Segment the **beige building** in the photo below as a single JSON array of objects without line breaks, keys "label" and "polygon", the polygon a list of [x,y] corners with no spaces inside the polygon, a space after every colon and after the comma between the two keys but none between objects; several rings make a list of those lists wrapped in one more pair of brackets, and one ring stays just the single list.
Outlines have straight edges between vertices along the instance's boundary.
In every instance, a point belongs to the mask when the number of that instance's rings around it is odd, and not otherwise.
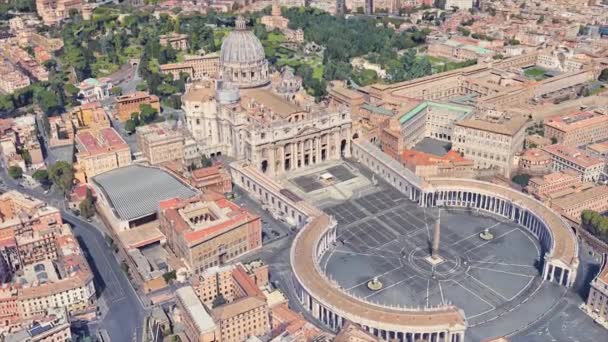
[{"label": "beige building", "polygon": [[137,143],[140,151],[149,163],[153,165],[171,161],[176,161],[183,162],[184,156],[184,137],[182,132],[176,129],[169,123],[165,122],[154,124],[143,126],[137,128]]},{"label": "beige building", "polygon": [[35,320],[30,324],[23,326],[21,330],[16,331],[9,333],[4,336],[4,342],[67,342],[72,340],[69,316],[65,308],[55,308],[47,311],[47,313],[42,317]]},{"label": "beige building", "polygon": [[0,291],[0,327],[15,324],[45,315],[51,310],[59,307],[67,309],[69,314],[74,314],[86,309],[90,309],[95,300],[95,290],[92,273],[69,226],[63,223],[58,209],[19,193],[12,190],[0,196],[0,261],[3,277],[8,275],[10,285],[2,287]]},{"label": "beige building", "polygon": [[140,106],[145,104],[150,106],[160,112],[160,102],[159,98],[155,95],[151,95],[146,92],[137,91],[133,93],[116,97],[116,118],[122,122],[126,122],[130,118],[132,113],[140,113]]},{"label": "beige building", "polygon": [[527,122],[527,118],[519,115],[511,116],[507,113],[495,111],[487,111],[484,115],[480,115],[463,120],[457,123],[454,128],[454,136],[452,140],[453,145],[452,149],[458,151],[467,159],[472,159],[475,163],[475,167],[479,169],[495,169],[502,174],[509,177],[512,170],[513,160],[514,156],[522,150],[525,136],[525,130]]},{"label": "beige building", "polygon": [[257,268],[249,272],[240,264],[221,267],[214,267],[203,272],[194,282],[193,286],[198,296],[207,307],[214,306],[210,311],[215,322],[219,329],[219,341],[225,342],[238,341],[245,341],[248,337],[262,336],[270,332],[269,311],[267,300],[256,281],[257,270],[268,272],[266,268]]},{"label": "beige building", "polygon": [[554,140],[563,145],[574,147],[585,145],[608,139],[608,115],[597,111],[584,111],[548,118],[544,121],[545,137]]},{"label": "beige building", "polygon": [[194,55],[186,55],[183,62],[166,64],[161,65],[160,68],[161,73],[166,74],[171,74],[174,80],[179,79],[182,72],[188,74],[191,80],[199,80],[217,78],[219,74],[219,54],[215,52],[200,56]]},{"label": "beige building", "polygon": [[583,184],[579,174],[572,170],[566,170],[552,173],[543,176],[530,178],[527,188],[529,194],[542,201],[546,200],[553,197],[559,197],[560,194],[563,195],[570,191],[572,191]]},{"label": "beige building", "polygon": [[213,342],[220,341],[217,327],[212,317],[198,297],[191,286],[186,286],[176,290],[176,304],[181,313],[181,322],[184,327],[185,334],[191,342]]},{"label": "beige building", "polygon": [[588,182],[595,181],[599,179],[605,167],[605,162],[601,159],[593,157],[588,153],[582,150],[572,147],[559,144],[546,146],[543,150],[551,155],[552,161],[552,171],[559,171],[569,169],[573,170],[580,174],[583,181]]},{"label": "beige building", "polygon": [[159,42],[161,46],[171,46],[173,49],[181,51],[188,49],[188,35],[184,34],[174,33],[164,35],[159,35]]},{"label": "beige building", "polygon": [[81,13],[84,1],[82,0],[36,0],[36,7],[38,14],[46,25],[53,25],[58,23],[69,16],[71,10],[75,10]]},{"label": "beige building", "polygon": [[551,171],[552,163],[551,155],[544,151],[540,149],[536,148],[531,148],[524,151],[519,158],[519,171],[526,174],[531,175],[540,175],[548,173]]},{"label": "beige building", "polygon": [[20,71],[15,69],[13,65],[6,61],[0,61],[0,74],[4,75],[0,80],[0,91],[10,94],[19,89],[26,87],[30,84],[30,79]]},{"label": "beige building", "polygon": [[494,51],[478,46],[450,39],[442,42],[435,42],[429,45],[428,52],[429,56],[444,58],[455,61],[460,62],[471,60],[477,60],[481,58],[491,58],[495,53]]},{"label": "beige building", "polygon": [[571,221],[580,225],[582,210],[593,210],[601,213],[608,210],[608,186],[591,186],[584,189],[553,200],[551,201],[551,207]]},{"label": "beige building", "polygon": [[260,217],[252,214],[248,211],[227,200],[224,196],[216,193],[207,193],[187,200],[172,199],[160,202],[159,218],[161,230],[166,237],[169,246],[177,256],[186,262],[192,273],[199,274],[211,267],[220,266],[242,255],[262,247],[261,222]]},{"label": "beige building", "polygon": [[103,128],[98,130],[87,130],[77,133],[75,140],[76,149],[77,149],[76,157],[78,165],[76,177],[83,182],[87,182],[90,178],[107,171],[111,170],[131,164],[131,152],[129,146],[119,134],[112,128]]},{"label": "beige building", "polygon": [[608,263],[607,265],[608,260],[606,255],[604,255],[604,259],[602,267],[599,274],[596,277],[591,283],[591,287],[585,308],[588,314],[597,322],[605,326],[608,326]]},{"label": "beige building", "polygon": [[463,158],[458,152],[452,150],[443,156],[437,156],[430,154],[413,150],[404,150],[401,155],[400,162],[406,167],[412,171],[418,176],[423,178],[434,177],[459,177],[472,178],[474,175],[474,161]]}]

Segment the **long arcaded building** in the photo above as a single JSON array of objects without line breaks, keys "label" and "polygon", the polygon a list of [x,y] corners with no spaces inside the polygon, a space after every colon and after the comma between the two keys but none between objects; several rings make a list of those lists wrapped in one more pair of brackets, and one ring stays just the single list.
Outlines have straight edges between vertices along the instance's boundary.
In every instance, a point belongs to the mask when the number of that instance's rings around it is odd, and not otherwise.
[{"label": "long arcaded building", "polygon": [[[423,309],[392,307],[369,302],[351,295],[330,279],[322,272],[319,263],[326,250],[336,241],[337,223],[333,218],[279,185],[258,171],[254,166],[241,162],[234,162],[232,168],[234,182],[271,209],[275,216],[292,218],[293,225],[300,228],[291,248],[291,262],[297,296],[303,306],[328,328],[336,332],[348,321],[361,325],[367,331],[384,340],[415,341],[419,339],[430,341],[459,342],[464,341],[467,322],[464,312],[457,307],[449,305]],[[353,157],[422,207],[440,206],[473,208],[509,219],[524,227],[537,237],[545,252],[542,275],[543,279],[569,287],[574,283],[579,262],[575,236],[560,216],[533,198],[514,190],[485,182],[463,179],[432,179],[427,183],[368,142],[353,142]]]}]

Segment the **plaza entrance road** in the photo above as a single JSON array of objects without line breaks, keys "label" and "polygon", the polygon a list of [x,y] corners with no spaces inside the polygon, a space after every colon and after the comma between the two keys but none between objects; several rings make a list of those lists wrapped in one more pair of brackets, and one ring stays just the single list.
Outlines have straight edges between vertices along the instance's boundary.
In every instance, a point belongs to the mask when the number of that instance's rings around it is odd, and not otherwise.
[{"label": "plaza entrance road", "polygon": [[98,305],[102,307],[101,321],[94,322],[90,325],[107,331],[113,342],[141,341],[142,337],[142,331],[143,319],[147,311],[143,305],[106,243],[103,235],[98,228],[63,208],[64,203],[62,197],[53,193],[45,194],[40,190],[24,188],[8,176],[5,167],[1,166],[0,176],[7,190],[16,190],[43,201],[61,209],[61,214],[65,222],[71,224],[73,231],[81,246],[93,271],[98,299]]}]

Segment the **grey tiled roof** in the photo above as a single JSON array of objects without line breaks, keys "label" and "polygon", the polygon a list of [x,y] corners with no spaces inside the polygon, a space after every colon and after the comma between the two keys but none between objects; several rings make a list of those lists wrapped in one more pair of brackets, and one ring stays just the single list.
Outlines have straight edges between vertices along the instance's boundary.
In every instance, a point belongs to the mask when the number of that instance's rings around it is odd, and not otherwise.
[{"label": "grey tiled roof", "polygon": [[196,195],[196,191],[183,183],[172,175],[160,169],[136,165],[131,165],[125,167],[106,172],[93,178],[93,180],[101,189],[121,220],[131,220],[152,214],[157,211],[159,202],[168,199],[177,197],[186,198]]}]

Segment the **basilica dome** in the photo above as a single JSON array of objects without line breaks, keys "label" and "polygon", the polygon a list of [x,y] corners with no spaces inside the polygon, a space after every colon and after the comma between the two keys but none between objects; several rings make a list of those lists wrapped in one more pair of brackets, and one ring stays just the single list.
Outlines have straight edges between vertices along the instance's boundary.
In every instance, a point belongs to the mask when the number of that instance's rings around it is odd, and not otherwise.
[{"label": "basilica dome", "polygon": [[241,88],[250,88],[262,86],[269,83],[268,66],[265,56],[264,49],[259,39],[250,31],[246,29],[245,20],[240,16],[236,21],[236,26],[235,30],[231,32],[223,42],[221,47],[220,60],[222,79]]}]

